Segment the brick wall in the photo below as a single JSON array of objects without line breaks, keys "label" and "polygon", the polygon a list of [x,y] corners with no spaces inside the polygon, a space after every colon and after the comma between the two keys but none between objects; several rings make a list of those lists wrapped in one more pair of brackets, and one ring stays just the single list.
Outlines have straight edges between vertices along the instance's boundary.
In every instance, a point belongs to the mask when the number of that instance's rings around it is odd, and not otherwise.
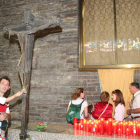
[{"label": "brick wall", "polygon": [[[48,34],[44,36],[40,36],[35,40],[32,69],[31,82],[30,105],[29,122],[43,121],[56,122],[66,123],[65,116],[66,109],[72,93],[74,93],[75,89],[79,87],[83,87],[86,92],[86,98],[89,104],[93,101],[95,102],[100,101],[99,95],[100,96],[99,78],[97,72],[78,72],[78,59],[79,55],[78,44],[78,0],[13,0],[1,0],[0,3],[0,68],[0,76],[6,75],[10,77],[11,81],[11,95],[15,93],[22,88],[20,82],[18,75],[17,65],[19,61],[20,57],[20,48],[15,36],[11,37],[10,43],[8,37],[3,35],[3,28],[7,26],[20,24],[20,23],[24,22],[24,11],[27,7],[35,15],[37,20],[44,20],[48,19],[53,16],[61,17],[62,22],[61,27],[63,32]],[[11,113],[12,118],[11,125],[20,125],[21,103],[21,98],[18,98],[10,103]],[[139,82],[140,73],[139,71],[135,71],[135,80]]]},{"label": "brick wall", "polygon": [[[16,92],[21,88],[17,70],[17,66],[20,56],[20,48],[17,41],[12,41],[17,37],[13,37],[10,44],[7,38],[8,36],[3,37],[3,28],[12,25],[17,25],[24,22],[24,9],[27,8],[31,9],[31,12],[35,15],[37,20],[44,20],[48,19],[53,16],[61,17],[62,22],[61,24],[62,32],[56,33],[48,34],[43,37],[38,37],[35,42],[33,58],[31,81],[30,104],[30,113],[29,118],[30,122],[41,121],[59,122],[66,123],[65,116],[66,109],[72,93],[74,93],[75,89],[79,87],[83,87],[86,92],[86,97],[90,105],[91,101],[96,102],[100,100],[99,95],[100,97],[99,78],[97,72],[79,72],[78,69],[78,11],[78,0],[38,0],[13,0],[9,1],[1,1],[0,4],[0,41],[0,65],[1,63],[0,72],[0,76],[7,75],[11,78],[11,95]],[[18,98],[18,100],[15,100],[10,103],[11,107],[11,111],[12,119],[11,124],[14,125],[20,124],[21,104],[21,98]]]}]

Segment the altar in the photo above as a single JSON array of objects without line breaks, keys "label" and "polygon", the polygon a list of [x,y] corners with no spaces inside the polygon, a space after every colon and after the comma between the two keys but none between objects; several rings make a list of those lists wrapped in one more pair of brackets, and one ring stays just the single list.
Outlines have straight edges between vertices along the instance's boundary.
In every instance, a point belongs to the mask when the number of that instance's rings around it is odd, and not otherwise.
[{"label": "altar", "polygon": [[[29,138],[26,138],[26,140],[82,140],[102,140],[117,140],[122,139],[120,140],[130,139],[137,140],[135,139],[140,139],[140,136],[133,136],[131,135],[127,136],[123,134],[120,136],[116,135],[118,134],[107,135],[105,132],[104,135],[100,135],[100,133],[96,134],[93,134],[93,133],[81,130],[74,130],[72,125],[69,125],[57,123],[58,124],[52,123],[48,123],[46,131],[44,132],[35,131],[36,127],[37,129],[38,122],[34,122],[36,123],[29,123],[28,126],[27,135],[29,135]],[[17,126],[19,127],[14,127],[8,128],[8,137],[7,135],[8,140],[20,140],[19,135],[21,131],[20,128],[22,126]]]}]

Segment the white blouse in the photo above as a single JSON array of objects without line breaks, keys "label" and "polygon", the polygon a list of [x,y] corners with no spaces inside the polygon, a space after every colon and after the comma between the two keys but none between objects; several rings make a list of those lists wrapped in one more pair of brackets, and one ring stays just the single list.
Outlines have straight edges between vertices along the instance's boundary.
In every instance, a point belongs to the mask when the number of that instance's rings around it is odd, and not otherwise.
[{"label": "white blouse", "polygon": [[118,121],[123,121],[125,113],[125,108],[123,104],[120,103],[116,106],[115,111],[114,119]]}]

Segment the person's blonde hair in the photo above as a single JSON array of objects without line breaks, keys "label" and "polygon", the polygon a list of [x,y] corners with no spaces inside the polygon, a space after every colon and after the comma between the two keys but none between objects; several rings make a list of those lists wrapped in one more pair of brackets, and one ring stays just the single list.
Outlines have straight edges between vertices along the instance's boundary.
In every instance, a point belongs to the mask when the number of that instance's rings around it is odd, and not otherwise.
[{"label": "person's blonde hair", "polygon": [[75,100],[80,97],[80,94],[84,92],[84,89],[82,88],[78,88],[75,90],[75,94],[74,92],[71,97],[73,99],[71,100]]},{"label": "person's blonde hair", "polygon": [[100,96],[102,102],[103,101],[109,101],[110,96],[108,92],[104,91],[103,91]]}]

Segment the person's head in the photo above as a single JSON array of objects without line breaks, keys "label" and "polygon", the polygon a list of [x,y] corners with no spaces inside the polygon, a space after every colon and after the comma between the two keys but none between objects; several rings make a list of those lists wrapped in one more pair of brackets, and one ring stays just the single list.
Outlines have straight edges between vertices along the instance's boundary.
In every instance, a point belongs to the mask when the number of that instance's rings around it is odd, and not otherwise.
[{"label": "person's head", "polygon": [[135,94],[136,92],[140,90],[139,88],[139,84],[136,82],[132,82],[131,84],[130,82],[129,89],[131,93],[131,94]]},{"label": "person's head", "polygon": [[8,89],[9,91],[10,87],[10,79],[6,76],[4,76],[0,78],[0,93],[5,94],[3,93],[7,92]]},{"label": "person's head", "polygon": [[110,96],[108,92],[104,91],[103,91],[100,96],[102,102],[105,101],[109,101]]},{"label": "person's head", "polygon": [[81,98],[81,99],[85,98],[85,93],[83,88],[78,88],[74,91],[76,92],[72,94],[72,100],[76,100],[77,98]]},{"label": "person's head", "polygon": [[113,91],[112,92],[112,97],[113,103],[114,101],[116,106],[120,103],[124,105],[125,107],[125,104],[122,92],[118,89],[117,89]]}]

